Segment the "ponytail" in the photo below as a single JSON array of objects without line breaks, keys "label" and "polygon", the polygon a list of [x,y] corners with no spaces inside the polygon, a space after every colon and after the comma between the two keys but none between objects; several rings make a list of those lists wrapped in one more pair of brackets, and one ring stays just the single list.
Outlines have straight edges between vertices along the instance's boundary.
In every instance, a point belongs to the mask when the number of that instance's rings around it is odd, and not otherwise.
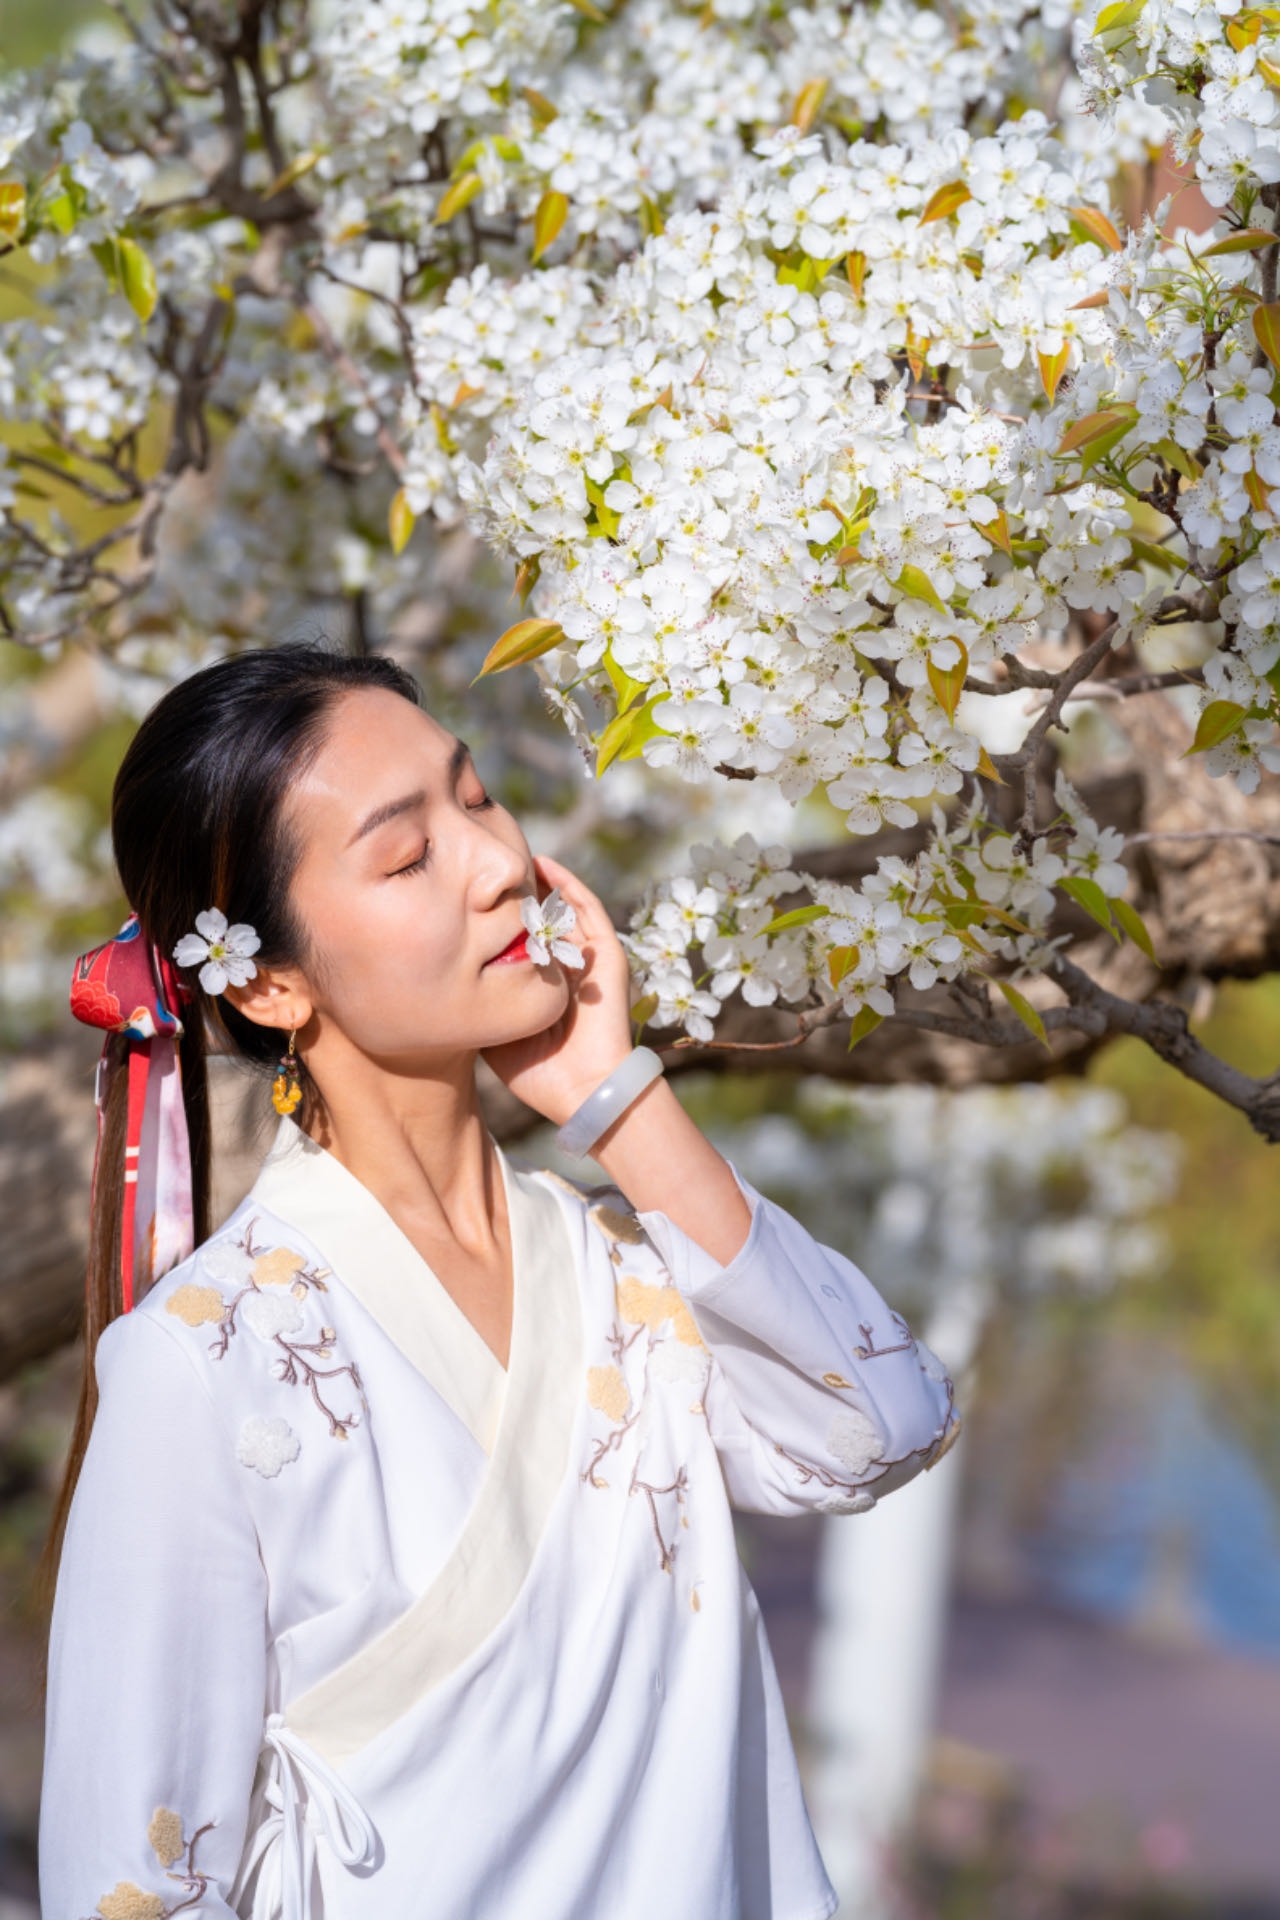
[{"label": "ponytail", "polygon": [[[211,905],[255,928],[264,965],[304,964],[306,937],[292,911],[289,894],[299,852],[284,816],[287,793],[320,748],[328,710],[346,693],[373,687],[418,702],[418,688],[408,673],[383,656],[349,657],[307,646],[244,653],[194,674],[167,693],[144,719],[122,762],[113,791],[112,834],[117,869],[139,924],[127,937],[163,971],[176,943]],[[104,1328],[131,1307],[132,1264],[125,1237],[130,1052],[142,1038],[117,1022],[104,1048],[99,1136],[91,1209],[81,1388],[67,1461],[37,1575],[38,1590],[51,1598],[71,1503],[91,1434],[97,1404],[96,1347]],[[273,1073],[281,1039],[189,981],[177,1049],[190,1164],[191,1228],[196,1246],[209,1236],[212,1144],[206,1055],[214,1028],[224,1048]],[[98,1026],[113,1022],[77,1005],[77,985],[87,980],[93,954],[77,964],[72,1009]]]}]

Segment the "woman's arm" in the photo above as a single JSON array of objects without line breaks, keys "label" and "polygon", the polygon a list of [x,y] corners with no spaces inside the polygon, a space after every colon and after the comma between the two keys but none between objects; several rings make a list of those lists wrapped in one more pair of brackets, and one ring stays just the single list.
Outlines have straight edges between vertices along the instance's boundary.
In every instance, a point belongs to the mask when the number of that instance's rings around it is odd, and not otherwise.
[{"label": "woman's arm", "polygon": [[266,1581],[233,1450],[202,1383],[176,1342],[151,1315],[138,1311],[108,1326],[98,1346],[99,1407],[68,1524],[52,1620],[40,1850],[43,1920],[157,1920],[179,1909],[233,1919],[227,1897],[243,1851],[252,1782],[263,1728],[266,1649]]},{"label": "woman's arm", "polygon": [[594,1157],[638,1213],[661,1213],[720,1266],[725,1268],[744,1247],[751,1229],[752,1214],[730,1166],[683,1109],[669,1083],[657,1080],[619,1119],[593,1150]]},{"label": "woman's arm", "polygon": [[738,1507],[787,1514],[814,1507],[831,1511],[860,1511],[940,1458],[960,1430],[951,1381],[943,1367],[850,1259],[817,1241],[787,1212],[730,1172],[751,1214],[750,1234],[733,1259],[720,1265],[663,1210],[641,1210],[638,1220],[692,1313],[714,1363],[704,1402],[731,1498]]}]

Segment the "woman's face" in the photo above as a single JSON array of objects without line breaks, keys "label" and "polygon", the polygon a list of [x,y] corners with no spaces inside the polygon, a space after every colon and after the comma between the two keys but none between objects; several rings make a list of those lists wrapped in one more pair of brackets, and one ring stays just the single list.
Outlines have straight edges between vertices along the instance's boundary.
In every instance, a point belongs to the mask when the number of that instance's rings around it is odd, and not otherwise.
[{"label": "woman's face", "polygon": [[483,1049],[541,1031],[559,1019],[570,992],[559,964],[537,967],[523,952],[520,900],[538,893],[532,855],[510,812],[487,797],[465,746],[430,717],[394,693],[369,689],[345,695],[333,708],[323,746],[291,794],[289,820],[303,847],[291,895],[312,946],[304,987],[315,1012],[362,1052],[389,1065]]}]

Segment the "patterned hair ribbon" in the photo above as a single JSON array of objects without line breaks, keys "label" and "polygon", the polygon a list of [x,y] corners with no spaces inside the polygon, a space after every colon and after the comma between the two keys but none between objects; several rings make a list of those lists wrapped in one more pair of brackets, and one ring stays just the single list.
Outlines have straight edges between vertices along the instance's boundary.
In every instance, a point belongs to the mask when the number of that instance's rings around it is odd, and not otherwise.
[{"label": "patterned hair ribbon", "polygon": [[[70,990],[70,1010],[78,1020],[123,1038],[127,1051],[128,1095],[121,1249],[121,1292],[123,1311],[128,1312],[158,1278],[193,1251],[194,1237],[191,1160],[177,1041],[184,1028],[176,1010],[185,994],[168,959],[143,937],[137,915],[132,913],[116,937],[76,960]],[[100,1151],[108,1079],[114,1067],[109,1039],[99,1064],[96,1091]],[[100,1169],[95,1158],[94,1189]]]}]

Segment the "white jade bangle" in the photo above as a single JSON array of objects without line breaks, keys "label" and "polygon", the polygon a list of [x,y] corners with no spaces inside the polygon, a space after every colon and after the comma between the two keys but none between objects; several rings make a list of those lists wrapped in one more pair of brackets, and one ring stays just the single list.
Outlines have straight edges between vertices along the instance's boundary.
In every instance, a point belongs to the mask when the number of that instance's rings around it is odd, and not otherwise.
[{"label": "white jade bangle", "polygon": [[583,1158],[617,1119],[665,1070],[660,1057],[649,1048],[637,1046],[616,1069],[601,1082],[558,1131],[555,1142],[562,1152],[574,1158]]}]

